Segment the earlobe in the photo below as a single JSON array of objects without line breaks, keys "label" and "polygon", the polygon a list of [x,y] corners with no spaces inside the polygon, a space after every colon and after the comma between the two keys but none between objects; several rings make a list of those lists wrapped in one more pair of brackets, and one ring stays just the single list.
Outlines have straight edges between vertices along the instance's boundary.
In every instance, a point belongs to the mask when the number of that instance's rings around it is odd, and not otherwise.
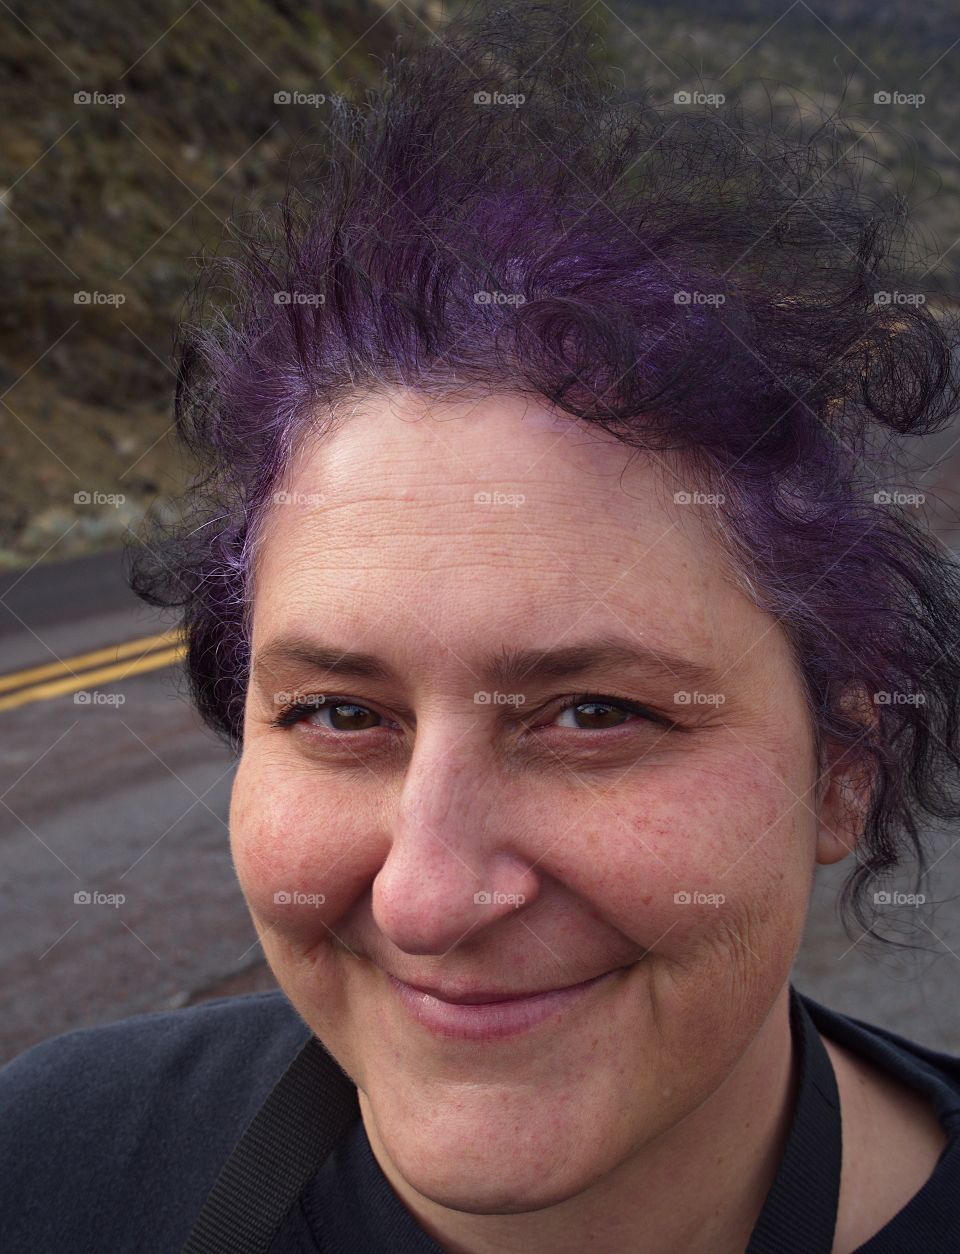
[{"label": "earlobe", "polygon": [[827,824],[821,819],[818,828],[816,851],[816,862],[825,865],[831,865],[843,859],[853,853],[856,842]]},{"label": "earlobe", "polygon": [[825,786],[818,809],[818,824],[816,862],[830,866],[853,853],[863,831],[870,805],[872,772],[862,761],[847,767],[833,766],[825,779]]},{"label": "earlobe", "polygon": [[[853,853],[862,835],[871,804],[875,774],[873,759],[851,744],[825,746],[828,765],[820,778],[821,792],[818,808],[818,825],[816,862],[826,865],[836,863]],[[839,706],[845,714],[854,718],[864,729],[863,738],[877,729],[878,712],[863,684],[854,684],[847,687],[840,697]]]}]

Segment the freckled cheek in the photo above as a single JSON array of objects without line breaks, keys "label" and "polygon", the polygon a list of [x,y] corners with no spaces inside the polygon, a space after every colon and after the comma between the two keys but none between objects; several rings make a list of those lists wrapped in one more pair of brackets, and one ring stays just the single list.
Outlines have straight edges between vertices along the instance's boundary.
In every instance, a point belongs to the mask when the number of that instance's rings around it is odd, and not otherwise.
[{"label": "freckled cheek", "polygon": [[634,795],[628,805],[610,807],[615,819],[584,832],[577,855],[569,842],[563,850],[563,863],[553,870],[591,903],[591,913],[607,920],[644,947],[678,958],[729,933],[783,931],[792,916],[801,921],[808,894],[805,812],[779,790],[739,787],[734,779],[728,784],[699,785],[650,793],[639,807]]},{"label": "freckled cheek", "polygon": [[376,852],[350,807],[342,805],[331,791],[320,800],[315,782],[281,777],[251,767],[237,771],[230,811],[230,841],[235,870],[249,908],[261,924],[296,941],[310,943],[335,922],[369,885],[376,868]]}]

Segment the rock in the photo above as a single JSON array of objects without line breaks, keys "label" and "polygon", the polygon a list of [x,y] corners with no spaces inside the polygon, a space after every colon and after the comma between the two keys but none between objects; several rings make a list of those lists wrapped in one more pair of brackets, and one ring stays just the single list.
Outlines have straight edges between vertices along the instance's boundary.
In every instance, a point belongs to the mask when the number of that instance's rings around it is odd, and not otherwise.
[{"label": "rock", "polygon": [[76,517],[75,510],[63,505],[53,505],[32,516],[17,538],[16,549],[24,554],[37,555],[45,550],[53,543],[67,538]]}]

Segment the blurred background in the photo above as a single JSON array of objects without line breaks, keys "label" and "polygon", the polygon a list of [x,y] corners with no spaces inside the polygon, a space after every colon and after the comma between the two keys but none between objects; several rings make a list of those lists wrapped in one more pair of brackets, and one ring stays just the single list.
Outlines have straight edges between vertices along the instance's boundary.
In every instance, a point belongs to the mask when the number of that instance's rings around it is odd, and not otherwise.
[{"label": "blurred background", "polygon": [[[426,40],[459,5],[402,0],[142,0],[136,7],[80,0],[47,7],[11,0],[0,7],[0,650],[0,1063],[37,1040],[74,1027],[273,985],[231,867],[226,820],[233,765],[228,751],[200,725],[184,694],[173,622],[139,603],[124,584],[119,555],[146,508],[167,511],[191,473],[172,440],[173,338],[185,298],[233,212],[274,205],[282,196],[298,139],[322,125],[329,98],[374,83],[400,29],[416,28]],[[607,33],[606,57],[665,101],[682,108],[684,91],[739,96],[745,108],[815,116],[842,103],[852,143],[897,180],[928,253],[916,276],[944,307],[957,301],[960,249],[960,31],[948,0],[831,0],[831,4],[674,0],[670,3],[584,3],[584,12]],[[960,931],[955,900],[960,882],[960,830],[929,832],[935,863],[923,906],[889,907],[886,931],[923,941],[924,950],[894,956],[841,928],[835,904],[848,864],[820,869],[795,983],[816,1000],[942,1049],[960,1053]],[[950,428],[908,449],[918,510],[946,548],[960,554],[960,428]]]}]

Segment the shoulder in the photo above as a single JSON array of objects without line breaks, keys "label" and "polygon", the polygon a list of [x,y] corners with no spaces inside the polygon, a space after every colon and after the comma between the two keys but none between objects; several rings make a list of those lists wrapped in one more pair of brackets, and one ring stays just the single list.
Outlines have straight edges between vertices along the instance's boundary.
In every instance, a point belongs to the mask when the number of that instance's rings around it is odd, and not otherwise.
[{"label": "shoulder", "polygon": [[909,1248],[944,1249],[957,1226],[957,1199],[960,1194],[960,1059],[881,1028],[803,999],[830,1057],[839,1091],[843,1131],[843,1159],[834,1253],[881,1254]]},{"label": "shoulder", "polygon": [[960,1055],[937,1050],[885,1028],[829,1008],[800,993],[800,998],[820,1034],[843,1048],[845,1054],[853,1054],[897,1082],[927,1095],[940,1122],[948,1127],[960,1123]]},{"label": "shoulder", "polygon": [[5,1114],[0,1126],[0,1151],[6,1147],[11,1119],[29,1111],[31,1127],[52,1118],[60,1130],[72,1129],[82,1137],[120,1114],[129,1123],[156,1107],[157,1112],[169,1110],[172,1098],[183,1094],[194,1112],[206,1105],[223,1114],[241,1113],[255,1101],[258,1089],[266,1090],[310,1032],[281,991],[277,990],[219,999],[184,1009],[145,1013],[110,1023],[78,1029],[38,1042],[0,1069],[0,1096]]},{"label": "shoulder", "polygon": [[142,1014],[108,1024],[78,1029],[37,1043],[0,1069],[0,1168],[4,1184],[0,1199],[0,1248],[8,1252],[22,1249],[123,1250],[178,1248],[231,1147],[310,1032],[281,990],[223,998],[184,1009]]}]

